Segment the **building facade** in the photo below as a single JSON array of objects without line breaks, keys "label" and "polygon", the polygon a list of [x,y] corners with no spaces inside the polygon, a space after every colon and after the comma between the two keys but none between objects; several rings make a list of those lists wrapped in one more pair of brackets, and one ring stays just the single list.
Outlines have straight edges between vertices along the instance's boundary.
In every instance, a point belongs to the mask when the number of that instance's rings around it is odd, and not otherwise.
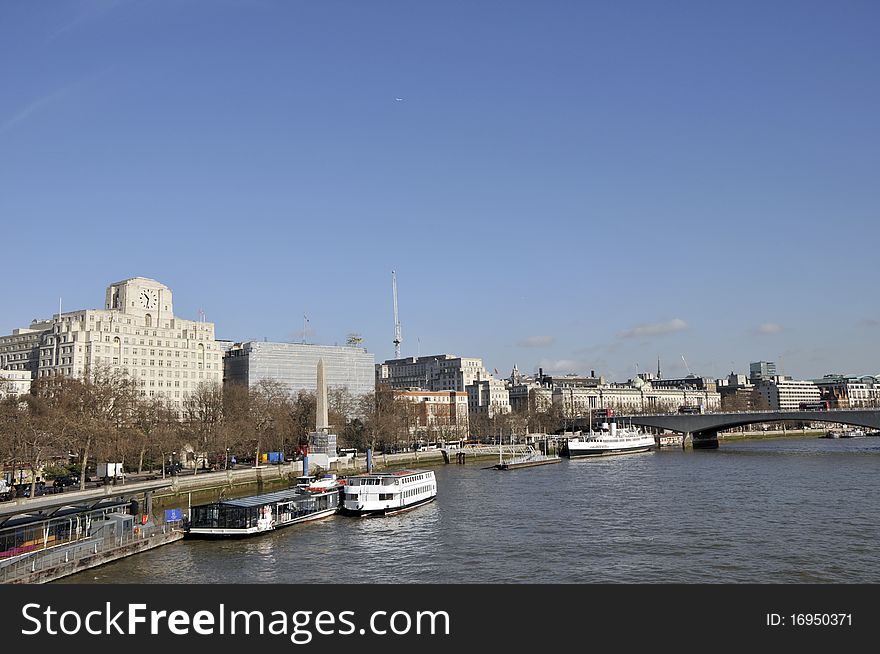
[{"label": "building facade", "polygon": [[755,408],[759,410],[799,410],[801,403],[811,404],[820,401],[821,395],[819,388],[814,382],[805,380],[794,380],[790,377],[777,375],[769,379],[762,380],[755,384]]},{"label": "building facade", "polygon": [[383,384],[393,389],[419,388],[432,391],[449,391],[466,392],[466,388],[478,379],[487,379],[491,377],[480,358],[466,358],[447,354],[421,357],[413,357],[389,360],[377,365],[375,380],[377,384]]},{"label": "building facade", "polygon": [[500,414],[506,414],[511,412],[511,408],[509,392],[505,384],[502,380],[492,378],[476,380],[465,388],[468,402],[468,409],[472,419],[481,416],[492,418]]},{"label": "building facade", "polygon": [[763,380],[771,380],[778,376],[775,362],[760,361],[756,362],[750,363],[749,374],[750,381],[754,384]]},{"label": "building facade", "polygon": [[829,401],[829,408],[846,408],[875,407],[880,406],[880,376],[871,375],[851,376],[830,374],[814,381],[821,394],[821,399]]},{"label": "building facade", "polygon": [[252,341],[234,344],[226,350],[224,358],[224,384],[243,384],[252,387],[264,380],[281,382],[293,395],[301,390],[315,392],[317,388],[316,373],[318,361],[323,360],[327,388],[347,388],[352,395],[361,396],[374,392],[375,376],[375,360],[374,355],[359,347]]},{"label": "building facade", "polygon": [[0,400],[10,396],[19,397],[30,392],[32,380],[32,376],[30,372],[25,370],[6,370],[0,369]]},{"label": "building facade", "polygon": [[[0,339],[0,347],[8,348],[1,354],[20,358],[6,360],[8,365],[25,365],[36,379],[59,376],[84,377],[100,369],[124,374],[133,380],[142,396],[160,398],[177,408],[201,384],[222,382],[222,358],[214,336],[214,323],[181,319],[174,315],[171,289],[155,280],[136,277],[112,284],[106,290],[104,307],[56,314],[49,321],[35,321],[30,328]],[[36,333],[40,336],[36,351],[36,367],[32,366],[33,356],[20,359],[25,349],[32,348]]]},{"label": "building facade", "polygon": [[554,388],[552,392],[552,403],[562,410],[562,415],[569,418],[584,417],[589,416],[592,409],[610,408],[617,413],[674,413],[682,406],[702,406],[707,411],[716,411],[720,409],[720,394],[716,391],[684,389],[653,388],[649,381],[641,384],[606,384],[595,387],[582,387]]},{"label": "building facade", "polygon": [[464,392],[450,391],[427,391],[419,389],[394,390],[394,396],[409,402],[413,410],[410,415],[409,433],[412,440],[443,441],[467,439],[469,428],[468,394]]},{"label": "building facade", "polygon": [[722,411],[746,411],[753,410],[756,405],[755,387],[747,375],[731,372],[728,377],[716,380],[716,387],[720,395]]},{"label": "building facade", "polygon": [[706,377],[696,376],[691,374],[681,378],[659,378],[652,376],[646,376],[642,378],[650,382],[653,388],[658,389],[676,389],[707,390],[713,392],[717,390],[716,380]]},{"label": "building facade", "polygon": [[28,371],[32,378],[36,378],[39,365],[41,339],[44,335],[52,329],[53,321],[45,320],[34,320],[28,328],[14,329],[11,335],[0,337],[0,370]]}]

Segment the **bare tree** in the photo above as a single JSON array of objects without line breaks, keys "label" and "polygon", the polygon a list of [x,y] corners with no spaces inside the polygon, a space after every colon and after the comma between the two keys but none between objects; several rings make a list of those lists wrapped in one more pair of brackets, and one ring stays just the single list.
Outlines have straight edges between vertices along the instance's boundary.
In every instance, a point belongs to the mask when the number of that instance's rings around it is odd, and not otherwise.
[{"label": "bare tree", "polygon": [[193,442],[190,444],[194,451],[194,475],[198,472],[200,459],[207,455],[209,448],[216,446],[223,414],[223,405],[224,399],[222,385],[215,383],[202,382],[186,399],[183,405],[184,424]]}]

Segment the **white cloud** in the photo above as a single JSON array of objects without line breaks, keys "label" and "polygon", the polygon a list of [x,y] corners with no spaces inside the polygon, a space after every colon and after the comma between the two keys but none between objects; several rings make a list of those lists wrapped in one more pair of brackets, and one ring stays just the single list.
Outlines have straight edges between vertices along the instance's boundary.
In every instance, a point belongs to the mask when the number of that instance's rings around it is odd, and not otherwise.
[{"label": "white cloud", "polygon": [[785,329],[781,325],[774,323],[763,323],[755,329],[756,333],[768,335],[769,334],[776,334],[781,332]]},{"label": "white cloud", "polygon": [[531,348],[545,347],[554,344],[556,340],[554,336],[546,335],[537,335],[533,336],[530,336],[516,343],[517,346]]},{"label": "white cloud", "polygon": [[641,338],[653,336],[657,336],[686,330],[688,327],[686,321],[676,318],[667,322],[647,324],[642,324],[620,333],[617,337],[626,339],[633,338]]}]

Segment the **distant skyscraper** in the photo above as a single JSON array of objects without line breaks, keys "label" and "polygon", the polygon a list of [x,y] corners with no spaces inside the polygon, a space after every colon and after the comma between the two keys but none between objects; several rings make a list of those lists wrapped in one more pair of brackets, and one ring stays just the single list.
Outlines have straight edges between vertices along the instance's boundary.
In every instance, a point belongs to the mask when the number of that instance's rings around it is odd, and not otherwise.
[{"label": "distant skyscraper", "polygon": [[750,363],[750,371],[749,378],[752,383],[763,380],[768,380],[777,375],[777,370],[775,362],[761,361]]}]

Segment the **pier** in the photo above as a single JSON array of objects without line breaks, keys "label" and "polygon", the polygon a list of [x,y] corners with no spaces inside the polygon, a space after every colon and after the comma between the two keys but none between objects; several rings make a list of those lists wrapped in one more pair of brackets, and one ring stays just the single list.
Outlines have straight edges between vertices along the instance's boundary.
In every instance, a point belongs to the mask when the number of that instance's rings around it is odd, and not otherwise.
[{"label": "pier", "polygon": [[498,470],[512,470],[558,463],[562,461],[561,457],[554,455],[550,456],[546,455],[533,455],[535,456],[514,459],[496,464],[491,468]]},{"label": "pier", "polygon": [[178,540],[184,536],[180,521],[168,523],[153,519],[153,494],[171,485],[171,479],[128,484],[110,485],[95,489],[14,501],[0,506],[0,583],[44,583]]}]

